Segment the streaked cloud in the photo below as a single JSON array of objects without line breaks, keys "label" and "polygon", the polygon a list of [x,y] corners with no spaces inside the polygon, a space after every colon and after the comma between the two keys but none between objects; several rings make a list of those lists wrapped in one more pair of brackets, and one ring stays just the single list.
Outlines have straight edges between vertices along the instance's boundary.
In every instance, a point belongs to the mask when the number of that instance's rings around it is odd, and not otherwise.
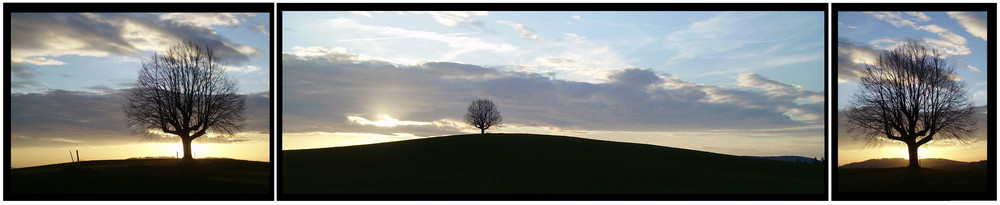
[{"label": "streaked cloud", "polygon": [[504,43],[492,43],[484,41],[483,39],[456,35],[443,34],[434,32],[413,30],[384,26],[373,26],[360,24],[354,20],[345,18],[338,18],[336,19],[326,20],[325,24],[341,29],[349,29],[358,32],[363,32],[372,33],[383,36],[385,38],[414,38],[428,40],[446,44],[454,50],[444,55],[441,60],[453,59],[455,56],[474,51],[483,50],[497,52],[510,52],[518,49],[515,46]]},{"label": "streaked cloud", "polygon": [[497,23],[507,25],[512,27],[519,33],[521,38],[523,39],[536,40],[542,40],[542,37],[536,34],[534,30],[525,26],[521,24],[509,21],[497,21]]},{"label": "streaked cloud", "polygon": [[160,51],[182,41],[192,41],[212,48],[221,57],[231,63],[240,64],[246,63],[251,57],[258,55],[261,51],[248,46],[235,43],[221,37],[212,29],[204,26],[217,25],[233,25],[239,21],[230,19],[223,15],[197,14],[165,14],[166,18],[151,14],[128,14],[60,13],[56,14],[42,13],[12,13],[11,18],[11,37],[19,40],[11,42],[11,63],[28,63],[38,65],[60,65],[64,63],[50,58],[69,55],[101,57],[110,55],[139,56],[139,51]]},{"label": "streaked cloud", "polygon": [[961,26],[966,29],[967,32],[988,42],[988,31],[986,17],[987,17],[986,13],[972,12],[948,12],[949,18],[956,19]]},{"label": "streaked cloud", "polygon": [[932,19],[920,12],[905,12],[905,14],[900,12],[871,12],[876,18],[890,23],[898,28],[909,27],[917,30],[921,30],[933,33],[938,35],[941,39],[923,38],[924,42],[929,46],[934,48],[942,52],[947,55],[967,55],[972,52],[967,46],[967,40],[963,37],[952,32],[947,29],[937,25],[932,24],[926,25],[917,25],[921,22],[926,22]]},{"label": "streaked cloud", "polygon": [[436,22],[446,26],[453,27],[467,27],[470,25],[481,28],[486,29],[484,25],[480,20],[472,19],[472,17],[477,16],[486,16],[490,14],[486,11],[412,11],[409,13],[425,14],[430,15]]},{"label": "streaked cloud", "polygon": [[575,43],[582,44],[586,43],[586,37],[580,36],[576,34],[571,33],[567,33],[564,38],[567,40],[568,40]]}]

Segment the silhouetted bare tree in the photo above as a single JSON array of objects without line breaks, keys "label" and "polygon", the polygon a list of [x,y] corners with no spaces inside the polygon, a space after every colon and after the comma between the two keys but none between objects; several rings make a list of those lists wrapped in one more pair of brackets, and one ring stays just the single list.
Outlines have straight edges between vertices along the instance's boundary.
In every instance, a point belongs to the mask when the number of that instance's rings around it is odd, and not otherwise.
[{"label": "silhouetted bare tree", "polygon": [[468,108],[468,112],[465,117],[465,122],[481,130],[481,134],[484,134],[486,130],[494,126],[499,126],[502,122],[502,116],[494,103],[488,99],[478,99],[471,103]]},{"label": "silhouetted bare tree", "polygon": [[919,146],[926,144],[936,137],[940,139],[954,139],[960,142],[975,130],[976,121],[972,117],[974,113],[972,101],[966,96],[965,83],[953,79],[955,67],[940,57],[936,50],[927,48],[915,41],[910,41],[899,47],[882,53],[873,65],[866,65],[863,76],[859,79],[860,87],[851,100],[852,107],[847,110],[846,115],[851,126],[848,132],[857,133],[857,139],[866,141],[868,145],[877,144],[885,139],[901,141],[907,145],[909,154],[909,168],[919,168],[917,151]]},{"label": "silhouetted bare tree", "polygon": [[226,65],[208,48],[187,41],[170,48],[164,52],[155,54],[148,60],[144,60],[138,74],[137,87],[132,89],[127,95],[128,102],[124,105],[127,123],[130,128],[148,137],[156,137],[150,130],[156,130],[175,135],[181,138],[185,160],[192,160],[191,141],[204,135],[210,130],[218,134],[231,136],[243,127],[245,103],[245,97],[237,93],[237,82],[225,75]]}]

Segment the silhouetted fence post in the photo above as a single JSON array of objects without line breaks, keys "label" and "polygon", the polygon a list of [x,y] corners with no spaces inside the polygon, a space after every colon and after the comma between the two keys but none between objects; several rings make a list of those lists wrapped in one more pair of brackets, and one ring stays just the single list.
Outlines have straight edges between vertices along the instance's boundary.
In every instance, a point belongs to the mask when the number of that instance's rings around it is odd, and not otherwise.
[{"label": "silhouetted fence post", "polygon": [[74,159],[72,150],[69,150],[69,151],[71,162],[75,162]]},{"label": "silhouetted fence post", "polygon": [[79,156],[79,152],[80,151],[76,150],[76,155],[77,161],[75,162],[80,162]]}]

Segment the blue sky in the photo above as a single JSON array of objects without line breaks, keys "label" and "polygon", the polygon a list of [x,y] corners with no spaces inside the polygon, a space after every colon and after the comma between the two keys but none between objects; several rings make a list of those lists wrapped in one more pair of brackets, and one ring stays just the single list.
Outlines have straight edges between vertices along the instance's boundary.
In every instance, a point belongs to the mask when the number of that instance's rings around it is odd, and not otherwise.
[{"label": "blue sky", "polygon": [[823,149],[823,69],[824,33],[823,12],[477,12],[283,12],[282,28],[282,97],[283,149],[342,146],[476,132],[460,122],[467,103],[478,98],[489,98],[498,103],[506,123],[499,131],[567,135],[598,139],[662,145],[739,155],[793,155],[821,157]]},{"label": "blue sky", "polygon": [[[536,72],[556,72],[555,78],[601,83],[607,71],[629,67],[649,68],[699,83],[734,86],[733,76],[749,72],[757,73],[778,81],[803,86],[806,90],[823,91],[821,69],[823,61],[822,26],[823,14],[819,12],[609,12],[561,12],[471,12],[427,14],[404,12],[289,12],[283,23],[285,34],[281,50],[285,52],[294,51],[294,47],[332,47],[396,63],[410,63],[433,61],[459,62],[479,65],[500,66]],[[525,29],[519,32],[516,25]],[[441,36],[420,36],[424,34]]]},{"label": "blue sky", "polygon": [[108,91],[126,88],[135,81],[136,72],[141,66],[141,60],[180,42],[186,40],[207,44],[213,44],[212,48],[218,51],[231,51],[222,56],[230,66],[229,74],[239,81],[241,93],[256,93],[269,91],[269,13],[145,13],[139,14],[117,13],[66,13],[58,14],[36,13],[14,13],[12,17],[12,41],[11,50],[12,84],[11,93],[35,93],[53,90],[83,91],[90,92]]},{"label": "blue sky", "polygon": [[944,54],[944,57],[957,67],[956,72],[967,85],[969,96],[974,98],[975,106],[986,105],[987,76],[990,72],[986,65],[989,54],[987,49],[985,12],[974,13],[964,12],[955,13],[941,12],[840,12],[837,22],[839,51],[838,58],[847,60],[838,69],[838,108],[844,108],[847,104],[849,97],[856,89],[852,68],[862,69],[861,62],[869,62],[878,56],[877,52],[895,47],[896,43],[912,39],[926,44]]},{"label": "blue sky", "polygon": [[[838,37],[837,41],[837,102],[833,105],[840,110],[850,107],[850,99],[857,90],[857,78],[864,65],[875,60],[880,52],[893,48],[899,43],[911,40],[915,40],[937,51],[956,68],[956,77],[966,84],[967,96],[973,99],[977,112],[973,117],[979,121],[977,130],[963,143],[947,140],[935,140],[919,148],[919,158],[944,158],[962,161],[974,161],[985,160],[989,144],[986,133],[990,125],[986,122],[987,90],[987,76],[992,74],[986,60],[991,56],[987,48],[987,25],[985,12],[839,12],[836,20]],[[838,145],[838,165],[875,158],[908,158],[904,143],[894,141],[878,146],[868,146],[862,141],[856,141],[849,132],[846,118],[839,112],[836,137]]]}]

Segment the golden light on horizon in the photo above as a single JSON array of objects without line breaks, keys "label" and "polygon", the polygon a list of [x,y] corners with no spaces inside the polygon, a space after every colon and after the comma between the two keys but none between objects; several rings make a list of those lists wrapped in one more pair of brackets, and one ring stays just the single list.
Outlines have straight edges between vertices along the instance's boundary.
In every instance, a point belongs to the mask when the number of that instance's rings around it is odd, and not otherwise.
[{"label": "golden light on horizon", "polygon": [[[944,145],[928,144],[918,148],[918,159],[939,158],[967,162],[974,162],[986,159],[988,142],[984,141],[977,142],[964,145]],[[909,159],[908,148],[904,145],[893,145],[883,147],[848,150],[839,150],[838,155],[837,166],[841,166],[847,164],[855,162],[859,162],[871,159],[890,158],[898,158]]]}]

